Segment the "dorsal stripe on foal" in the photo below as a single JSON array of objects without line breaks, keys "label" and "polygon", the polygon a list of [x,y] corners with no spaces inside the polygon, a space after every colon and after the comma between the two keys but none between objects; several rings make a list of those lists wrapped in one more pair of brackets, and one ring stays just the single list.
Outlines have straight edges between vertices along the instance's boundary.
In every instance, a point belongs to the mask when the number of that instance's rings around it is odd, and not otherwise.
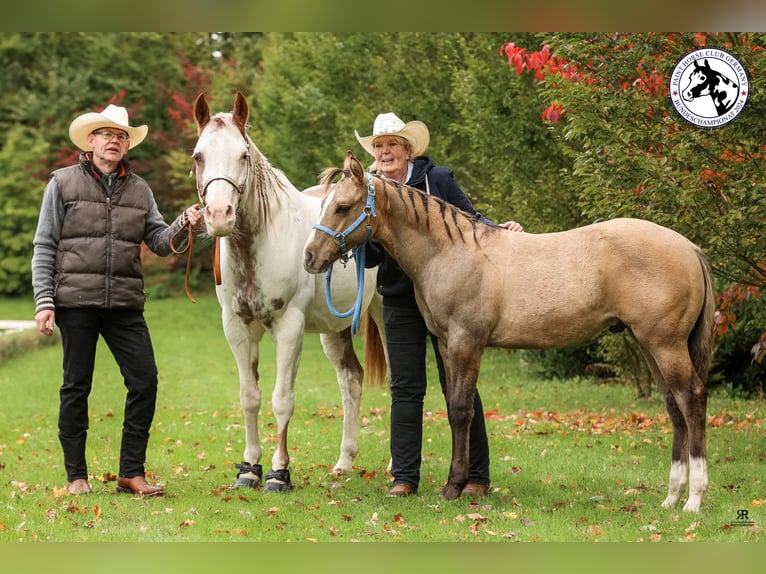
[{"label": "dorsal stripe on foal", "polygon": [[[421,225],[421,218],[425,218],[425,225],[429,232],[432,228],[429,216],[430,210],[429,203],[435,202],[447,236],[451,241],[455,240],[452,227],[456,228],[458,237],[461,241],[465,242],[464,230],[461,224],[461,217],[471,224],[473,241],[478,245],[477,230],[478,218],[461,210],[452,204],[437,196],[427,194],[417,188],[389,180],[380,176],[375,176],[382,181],[384,195],[388,196],[386,186],[387,182],[393,183],[397,190],[400,201],[411,209],[417,224]],[[417,196],[421,198],[420,205],[416,200]],[[408,194],[405,200],[405,190]],[[450,218],[453,226],[449,224]]]}]

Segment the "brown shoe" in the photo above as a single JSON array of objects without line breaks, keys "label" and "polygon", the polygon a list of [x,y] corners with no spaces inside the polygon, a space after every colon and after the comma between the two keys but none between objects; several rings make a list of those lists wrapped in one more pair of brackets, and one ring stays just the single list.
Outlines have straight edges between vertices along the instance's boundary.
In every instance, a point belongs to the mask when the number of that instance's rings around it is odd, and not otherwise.
[{"label": "brown shoe", "polygon": [[86,479],[77,479],[73,481],[67,483],[67,490],[70,494],[77,495],[84,494],[88,494],[92,492],[92,488]]},{"label": "brown shoe", "polygon": [[486,495],[490,489],[489,485],[474,483],[468,483],[464,488],[461,493],[461,497],[482,497]]},{"label": "brown shoe", "polygon": [[162,486],[152,485],[148,484],[144,476],[139,475],[131,478],[121,477],[118,478],[118,482],[117,491],[123,493],[131,493],[146,496],[160,496],[164,495],[164,489]]},{"label": "brown shoe", "polygon": [[409,496],[415,494],[415,490],[407,483],[398,483],[391,488],[386,497],[404,497]]}]

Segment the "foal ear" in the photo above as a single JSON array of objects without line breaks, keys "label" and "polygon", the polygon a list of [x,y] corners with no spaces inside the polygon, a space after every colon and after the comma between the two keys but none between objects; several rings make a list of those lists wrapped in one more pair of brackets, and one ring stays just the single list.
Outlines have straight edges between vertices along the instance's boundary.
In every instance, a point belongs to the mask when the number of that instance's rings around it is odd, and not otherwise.
[{"label": "foal ear", "polygon": [[198,128],[198,134],[201,132],[210,119],[210,110],[204,93],[200,93],[195,100],[194,109],[194,115]]},{"label": "foal ear", "polygon": [[362,166],[355,156],[352,151],[349,150],[344,164],[344,169],[350,171],[353,177],[361,181],[364,175],[364,170]]},{"label": "foal ear", "polygon": [[236,95],[233,112],[233,119],[235,123],[240,129],[244,136],[249,116],[249,109],[246,98],[239,90]]}]

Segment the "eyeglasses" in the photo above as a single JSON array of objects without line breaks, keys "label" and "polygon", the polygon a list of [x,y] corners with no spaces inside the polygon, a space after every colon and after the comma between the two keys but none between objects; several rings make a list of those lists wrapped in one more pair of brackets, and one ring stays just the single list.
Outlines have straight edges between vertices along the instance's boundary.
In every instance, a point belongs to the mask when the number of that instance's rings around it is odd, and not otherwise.
[{"label": "eyeglasses", "polygon": [[130,138],[128,134],[116,133],[106,130],[102,131],[98,131],[92,132],[95,136],[100,136],[103,140],[108,141],[113,138],[117,138],[121,142],[127,142]]}]

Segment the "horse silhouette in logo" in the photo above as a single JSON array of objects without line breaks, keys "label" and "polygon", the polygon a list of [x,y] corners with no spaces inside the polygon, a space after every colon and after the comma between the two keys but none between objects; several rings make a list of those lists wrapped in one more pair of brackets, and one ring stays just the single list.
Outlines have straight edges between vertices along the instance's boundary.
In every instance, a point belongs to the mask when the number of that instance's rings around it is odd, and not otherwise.
[{"label": "horse silhouette in logo", "polygon": [[722,116],[732,108],[736,101],[739,89],[739,84],[730,79],[720,72],[711,68],[706,58],[703,65],[699,65],[699,60],[694,60],[694,69],[689,78],[689,83],[682,93],[683,99],[688,102],[703,96],[711,96],[719,117]]}]

